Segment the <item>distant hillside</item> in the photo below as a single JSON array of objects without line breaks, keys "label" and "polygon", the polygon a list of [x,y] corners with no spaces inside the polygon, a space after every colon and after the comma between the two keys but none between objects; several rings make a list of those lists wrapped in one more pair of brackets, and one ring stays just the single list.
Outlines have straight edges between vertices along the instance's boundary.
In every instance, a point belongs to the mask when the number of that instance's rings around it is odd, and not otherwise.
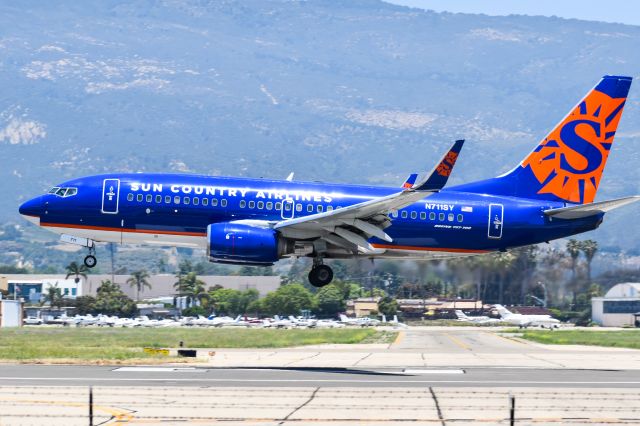
[{"label": "distant hillside", "polygon": [[[372,0],[350,1],[178,1],[144,0],[128,3],[113,1],[0,3],[0,141],[1,221],[17,221],[17,204],[64,178],[107,171],[178,171],[250,176],[283,177],[295,170],[297,178],[397,185],[407,173],[428,169],[450,141],[463,136],[469,141],[453,177],[454,184],[497,174],[514,166],[603,74],[639,75],[640,27],[540,17],[500,17],[426,12]],[[632,89],[598,199],[639,193],[640,94],[637,81]],[[602,229],[590,235],[611,248],[640,249],[637,205],[612,214]]]}]

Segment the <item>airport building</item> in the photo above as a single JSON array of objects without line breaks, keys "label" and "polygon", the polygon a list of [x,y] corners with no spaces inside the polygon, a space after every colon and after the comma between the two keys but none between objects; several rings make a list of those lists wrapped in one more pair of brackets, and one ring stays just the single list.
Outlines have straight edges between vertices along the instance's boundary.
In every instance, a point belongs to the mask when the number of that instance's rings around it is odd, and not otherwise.
[{"label": "airport building", "polygon": [[[49,287],[56,286],[61,289],[62,295],[67,298],[74,298],[85,295],[96,296],[98,289],[103,281],[113,279],[115,283],[119,284],[123,292],[134,300],[137,296],[136,288],[126,284],[131,275],[116,275],[104,274],[88,275],[86,279],[81,277],[76,283],[74,276],[67,279],[65,275],[47,274],[9,274],[0,276],[0,289],[8,292],[10,298],[21,298],[31,303],[37,303],[41,301]],[[277,290],[280,284],[280,276],[203,276],[197,277],[205,283],[205,288],[218,286],[242,291],[255,288],[262,296],[269,292]],[[153,299],[175,295],[174,285],[177,280],[175,276],[170,274],[151,275],[148,280],[152,288],[145,287],[140,293],[140,299]]]},{"label": "airport building", "polygon": [[592,298],[592,321],[602,326],[618,327],[631,326],[640,326],[640,283],[622,283],[614,286],[602,297]]},{"label": "airport building", "polygon": [[[481,312],[483,308],[482,301],[473,299],[441,298],[427,298],[425,299],[397,299],[398,307],[398,311],[406,318],[430,318],[455,317],[455,310],[462,310],[466,312]],[[348,301],[347,304],[346,314],[350,316],[363,317],[378,313],[379,309],[378,302],[380,298],[360,298]]]}]

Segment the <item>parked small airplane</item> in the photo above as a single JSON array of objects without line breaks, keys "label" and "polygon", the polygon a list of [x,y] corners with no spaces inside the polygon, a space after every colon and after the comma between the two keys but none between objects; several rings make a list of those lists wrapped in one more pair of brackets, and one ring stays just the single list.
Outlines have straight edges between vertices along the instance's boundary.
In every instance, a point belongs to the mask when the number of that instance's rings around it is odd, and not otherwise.
[{"label": "parked small airplane", "polygon": [[457,317],[457,321],[466,322],[477,324],[493,324],[501,322],[499,319],[491,318],[487,316],[467,316],[464,312],[460,310],[456,310],[455,313]]},{"label": "parked small airplane", "polygon": [[560,328],[560,321],[548,315],[526,315],[513,313],[500,304],[494,305],[501,317],[501,321],[516,325],[522,328],[526,328],[530,326],[538,326],[544,328]]},{"label": "parked small airplane", "polygon": [[338,315],[340,319],[340,323],[347,325],[355,325],[363,327],[368,326],[375,326],[380,325],[381,321],[376,319],[373,319],[368,317],[354,318],[350,318],[343,314]]},{"label": "parked small airplane", "polygon": [[608,211],[639,200],[639,195],[604,201],[594,201],[631,84],[631,77],[605,75],[569,113],[514,169],[497,177],[445,188],[464,141],[457,140],[431,172],[418,181],[412,175],[401,188],[363,186],[309,182],[170,174],[114,173],[69,180],[53,187],[45,194],[29,200],[20,206],[20,213],[35,224],[60,234],[62,241],[86,247],[85,265],[96,266],[95,242],[138,243],[205,248],[211,262],[246,265],[271,265],[283,258],[309,257],[314,260],[308,281],[319,288],[332,282],[333,271],[323,260],[334,258],[437,258],[487,253],[568,237],[598,228]]}]

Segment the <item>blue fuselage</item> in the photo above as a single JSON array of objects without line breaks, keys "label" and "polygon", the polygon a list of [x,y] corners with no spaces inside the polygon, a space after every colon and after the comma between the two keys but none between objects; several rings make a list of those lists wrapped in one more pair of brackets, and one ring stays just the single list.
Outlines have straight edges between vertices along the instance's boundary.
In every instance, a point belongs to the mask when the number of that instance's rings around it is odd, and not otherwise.
[{"label": "blue fuselage", "polygon": [[[208,224],[246,220],[275,222],[339,208],[398,192],[398,188],[205,176],[172,174],[112,174],[87,177],[68,181],[55,188],[75,188],[75,191],[50,193],[34,199],[22,206],[21,213],[39,220],[39,225],[56,232],[105,241],[128,243],[138,242],[182,246],[206,246]],[[583,219],[565,220],[546,217],[544,210],[566,206],[557,202],[463,192],[452,187],[426,197],[422,200],[389,215],[393,224],[384,230],[394,241],[388,242],[373,238],[368,241],[389,256],[396,252],[413,253],[417,256],[424,256],[429,252],[472,253],[499,250],[547,241],[594,229],[602,222],[602,214]]]}]

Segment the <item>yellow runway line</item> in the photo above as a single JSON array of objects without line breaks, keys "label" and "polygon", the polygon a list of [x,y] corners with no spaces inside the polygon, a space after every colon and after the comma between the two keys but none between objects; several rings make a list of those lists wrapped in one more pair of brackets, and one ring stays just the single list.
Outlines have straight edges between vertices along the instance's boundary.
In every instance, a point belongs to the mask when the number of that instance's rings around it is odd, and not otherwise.
[{"label": "yellow runway line", "polygon": [[471,347],[458,338],[448,333],[445,333],[445,337],[446,336],[458,346],[465,350],[471,351]]},{"label": "yellow runway line", "polygon": [[400,344],[403,340],[405,336],[405,332],[403,331],[399,331],[397,336],[392,345],[396,345]]},{"label": "yellow runway line", "polygon": [[512,343],[514,343],[522,345],[528,345],[528,343],[522,341],[509,338],[508,338],[492,332],[483,331],[483,333],[494,336],[509,342]]}]

